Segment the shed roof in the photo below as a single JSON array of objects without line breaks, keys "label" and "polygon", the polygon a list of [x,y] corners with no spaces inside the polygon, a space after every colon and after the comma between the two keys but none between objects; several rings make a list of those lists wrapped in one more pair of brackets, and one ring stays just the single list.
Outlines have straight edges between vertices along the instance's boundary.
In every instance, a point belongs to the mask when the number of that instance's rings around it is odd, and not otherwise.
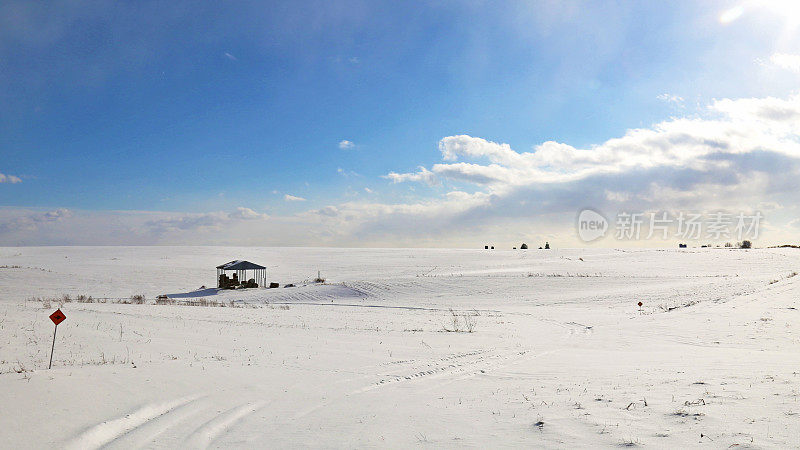
[{"label": "shed roof", "polygon": [[240,260],[235,260],[216,267],[217,269],[228,270],[245,270],[266,269],[265,267],[248,261]]}]

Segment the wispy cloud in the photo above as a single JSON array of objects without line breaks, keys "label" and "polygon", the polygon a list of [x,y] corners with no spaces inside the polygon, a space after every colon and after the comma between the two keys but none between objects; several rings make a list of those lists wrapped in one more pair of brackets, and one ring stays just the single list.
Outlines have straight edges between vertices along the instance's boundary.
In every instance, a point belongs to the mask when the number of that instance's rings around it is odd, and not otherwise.
[{"label": "wispy cloud", "polygon": [[329,58],[331,61],[337,64],[343,65],[344,64],[357,65],[361,63],[361,59],[357,56],[352,56],[348,57],[344,56],[334,56]]},{"label": "wispy cloud", "polygon": [[422,182],[430,186],[433,186],[441,184],[440,180],[435,174],[421,165],[418,172],[412,173],[398,173],[392,172],[382,177],[389,179],[392,183],[411,182]]},{"label": "wispy cloud", "polygon": [[306,199],[302,197],[294,196],[289,194],[285,194],[287,195],[284,195],[284,200],[288,202],[301,202],[306,201]]},{"label": "wispy cloud", "polygon": [[673,105],[682,107],[684,102],[683,97],[666,93],[664,93],[657,96],[657,99],[661,100],[665,102]]},{"label": "wispy cloud", "polygon": [[21,183],[22,179],[16,176],[12,175],[8,175],[0,173],[0,183],[8,183],[12,184]]},{"label": "wispy cloud", "polygon": [[361,175],[355,171],[343,169],[344,168],[339,167],[338,169],[337,167],[337,173],[345,177],[360,177]]},{"label": "wispy cloud", "polygon": [[338,143],[338,145],[339,149],[346,150],[351,149],[355,147],[355,144],[351,141],[347,140],[343,140]]},{"label": "wispy cloud", "polygon": [[225,51],[224,56],[230,60],[234,61],[238,61],[238,58],[237,58],[233,55],[230,53],[226,52]]},{"label": "wispy cloud", "polygon": [[800,73],[800,55],[795,54],[777,53],[773,53],[770,58],[770,62],[776,66],[787,70],[795,72]]}]

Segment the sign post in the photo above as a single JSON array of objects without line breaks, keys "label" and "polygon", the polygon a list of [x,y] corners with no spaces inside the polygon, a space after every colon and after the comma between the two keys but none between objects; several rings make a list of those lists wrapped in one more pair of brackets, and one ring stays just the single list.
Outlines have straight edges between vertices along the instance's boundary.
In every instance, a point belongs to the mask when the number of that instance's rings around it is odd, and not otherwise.
[{"label": "sign post", "polygon": [[62,311],[58,309],[48,317],[52,320],[55,325],[54,335],[53,339],[53,343],[51,348],[51,352],[50,361],[48,369],[52,368],[52,363],[54,347],[56,338],[57,329],[58,325],[66,319],[66,317]]}]

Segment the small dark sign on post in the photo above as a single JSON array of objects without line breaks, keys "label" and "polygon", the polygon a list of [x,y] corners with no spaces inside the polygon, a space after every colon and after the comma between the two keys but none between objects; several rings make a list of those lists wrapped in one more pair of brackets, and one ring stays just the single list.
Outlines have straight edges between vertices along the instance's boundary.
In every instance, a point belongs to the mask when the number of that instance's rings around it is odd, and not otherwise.
[{"label": "small dark sign on post", "polygon": [[56,326],[62,322],[67,317],[59,309],[53,313],[49,316],[50,318]]},{"label": "small dark sign on post", "polygon": [[52,366],[53,353],[56,337],[57,329],[58,325],[66,319],[65,314],[59,309],[52,313],[49,317],[55,325],[54,335],[53,342],[51,349],[51,354],[49,366],[49,370]]},{"label": "small dark sign on post", "polygon": [[639,309],[640,312],[642,309],[643,304],[640,300],[638,303]]}]

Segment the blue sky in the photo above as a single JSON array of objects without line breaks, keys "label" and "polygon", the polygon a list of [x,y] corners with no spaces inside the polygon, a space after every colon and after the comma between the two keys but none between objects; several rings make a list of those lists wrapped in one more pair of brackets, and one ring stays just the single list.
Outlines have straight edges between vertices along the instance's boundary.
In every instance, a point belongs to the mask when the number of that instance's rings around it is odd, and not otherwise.
[{"label": "blue sky", "polygon": [[[788,1],[767,2],[739,1],[631,2],[212,2],[202,5],[181,1],[116,3],[103,1],[4,2],[0,8],[0,172],[8,179],[0,185],[0,244],[94,243],[82,220],[106,224],[100,243],[209,243],[365,245],[425,245],[432,241],[457,246],[473,246],[474,236],[489,232],[506,242],[559,236],[550,229],[574,218],[574,206],[586,197],[574,179],[548,182],[532,178],[502,186],[457,174],[442,164],[443,138],[461,135],[509,146],[517,153],[533,152],[548,140],[589,151],[634,129],[653,129],[656,124],[677,119],[714,120],[708,106],[721,99],[794,99],[800,76],[792,58],[800,52],[800,8]],[[256,214],[246,230],[284,236],[276,240],[218,240],[216,231],[230,226],[238,207]],[[566,205],[562,212],[540,207],[521,217],[502,205],[522,188]],[[764,187],[747,204],[733,205],[704,201],[686,207],[758,209],[760,203],[792,200],[792,189]],[[460,194],[486,194],[490,205],[449,205]],[[387,174],[416,174],[421,166],[437,173],[434,183],[413,178],[393,179]],[[675,209],[668,199],[643,205],[597,205],[614,208]],[[578,170],[575,166],[557,167],[557,156],[536,166],[557,174]],[[322,223],[313,214],[333,207],[343,222]],[[491,167],[484,153],[457,155],[466,163]],[[617,192],[619,183],[594,177],[591,188]],[[795,214],[782,204],[774,226],[788,226]],[[775,165],[754,175],[791,176],[785,165]],[[284,230],[300,226],[315,238],[302,238]],[[226,217],[197,227],[189,218]],[[38,220],[52,211],[69,211],[55,220]],[[418,236],[413,230],[430,225],[437,231]],[[446,211],[414,212],[437,203]],[[678,191],[697,192],[698,186],[677,186]],[[618,181],[642,167],[616,174]],[[718,183],[713,170],[703,172]]]}]

